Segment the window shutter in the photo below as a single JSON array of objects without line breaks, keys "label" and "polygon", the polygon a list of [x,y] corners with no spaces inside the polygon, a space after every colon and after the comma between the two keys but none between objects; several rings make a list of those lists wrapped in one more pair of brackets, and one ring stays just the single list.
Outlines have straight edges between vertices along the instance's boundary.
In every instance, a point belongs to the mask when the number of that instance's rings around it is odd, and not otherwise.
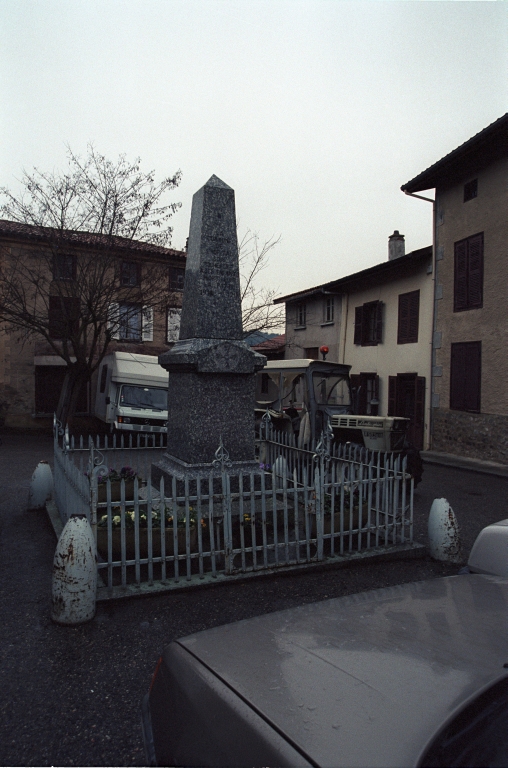
[{"label": "window shutter", "polygon": [[107,326],[111,334],[111,339],[119,339],[120,335],[119,330],[119,319],[120,321],[119,303],[115,302],[109,303],[108,320]]},{"label": "window shutter", "polygon": [[409,319],[409,307],[410,303],[409,298],[410,294],[401,294],[399,297],[398,326],[398,334],[397,343],[402,344],[407,342]]},{"label": "window shutter", "polygon": [[481,341],[476,342],[454,343],[451,346],[450,385],[450,409],[459,410],[471,412],[481,412]]},{"label": "window shutter", "polygon": [[147,306],[143,306],[142,311],[142,342],[148,342],[153,341],[153,307]]},{"label": "window shutter", "polygon": [[382,343],[382,320],[383,306],[383,302],[378,301],[375,307],[376,316],[375,317],[375,332],[374,343]]},{"label": "window shutter", "polygon": [[407,341],[411,343],[415,343],[418,341],[419,319],[419,305],[420,291],[418,290],[409,294],[408,321],[408,334]]},{"label": "window shutter", "polygon": [[179,333],[181,317],[181,309],[177,308],[168,308],[167,313],[167,342],[172,343],[176,342],[179,338]]},{"label": "window shutter", "polygon": [[388,399],[388,416],[396,416],[396,405],[397,383],[397,376],[389,376]]},{"label": "window shutter", "polygon": [[479,308],[483,306],[483,233],[482,233],[468,239],[468,300],[467,304],[469,308]]},{"label": "window shutter", "polygon": [[363,306],[359,306],[355,308],[355,314],[354,337],[354,344],[358,345],[362,345],[362,326],[363,310]]},{"label": "window shutter", "polygon": [[454,311],[459,311],[467,308],[468,304],[467,289],[467,242],[466,240],[455,243],[454,297]]},{"label": "window shutter", "polygon": [[480,412],[481,408],[481,342],[471,342],[463,345],[466,349],[465,358],[464,406],[464,410],[472,412]]}]

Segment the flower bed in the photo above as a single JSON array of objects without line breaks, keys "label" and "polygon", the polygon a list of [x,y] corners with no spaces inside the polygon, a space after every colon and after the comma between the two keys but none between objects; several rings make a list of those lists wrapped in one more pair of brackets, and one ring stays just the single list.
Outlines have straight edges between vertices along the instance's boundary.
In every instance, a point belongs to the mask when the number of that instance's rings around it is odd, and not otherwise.
[{"label": "flower bed", "polygon": [[[170,509],[165,507],[165,540],[166,556],[186,553],[186,517],[184,512],[177,515],[177,548],[175,553],[174,539],[173,516]],[[130,560],[135,558],[135,531],[136,513],[134,509],[125,509],[125,541],[126,559]],[[121,560],[121,510],[118,506],[113,508],[111,517],[112,551],[113,560]],[[107,560],[108,556],[108,514],[101,516],[97,526],[97,550],[102,557]],[[152,557],[161,557],[161,515],[159,509],[155,508],[152,511]],[[140,508],[139,515],[139,558],[148,558],[148,520],[146,511]],[[191,507],[189,511],[189,533],[190,551],[197,551],[197,520]],[[200,520],[201,527],[206,527],[205,521]]]}]

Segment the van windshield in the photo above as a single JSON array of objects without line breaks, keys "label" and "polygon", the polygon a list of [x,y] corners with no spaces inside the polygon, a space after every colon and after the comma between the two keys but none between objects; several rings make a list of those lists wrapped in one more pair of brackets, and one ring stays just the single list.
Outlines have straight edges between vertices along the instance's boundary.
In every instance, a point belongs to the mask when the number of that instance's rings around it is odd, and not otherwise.
[{"label": "van windshield", "polygon": [[128,385],[123,385],[121,390],[120,401],[120,405],[164,411],[168,411],[168,393],[166,389],[155,388],[151,387],[144,387]]},{"label": "van windshield", "polygon": [[321,372],[314,372],[312,376],[315,400],[318,405],[332,405],[348,406],[351,404],[348,377],[344,376],[320,371]]}]

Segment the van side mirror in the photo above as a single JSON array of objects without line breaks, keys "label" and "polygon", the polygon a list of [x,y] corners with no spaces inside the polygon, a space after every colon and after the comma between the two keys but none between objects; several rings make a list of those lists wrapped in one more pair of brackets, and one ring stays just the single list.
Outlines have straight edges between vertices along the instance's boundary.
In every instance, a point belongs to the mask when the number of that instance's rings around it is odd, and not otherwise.
[{"label": "van side mirror", "polygon": [[105,396],[107,397],[105,399],[106,405],[109,405],[111,401],[111,400],[109,396]]}]

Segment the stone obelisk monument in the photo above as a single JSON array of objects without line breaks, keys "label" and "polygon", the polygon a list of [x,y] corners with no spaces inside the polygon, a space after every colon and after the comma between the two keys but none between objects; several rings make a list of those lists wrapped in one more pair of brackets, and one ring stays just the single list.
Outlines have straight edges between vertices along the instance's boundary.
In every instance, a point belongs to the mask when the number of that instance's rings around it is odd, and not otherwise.
[{"label": "stone obelisk monument", "polygon": [[213,470],[212,464],[221,439],[232,463],[231,470],[251,470],[254,466],[254,422],[255,372],[266,364],[266,358],[250,349],[243,340],[234,190],[214,175],[193,197],[180,331],[179,338],[172,349],[159,357],[159,364],[169,372],[168,397],[168,428],[167,451],[160,462],[152,468],[155,481],[162,471],[181,478],[200,472]]}]

